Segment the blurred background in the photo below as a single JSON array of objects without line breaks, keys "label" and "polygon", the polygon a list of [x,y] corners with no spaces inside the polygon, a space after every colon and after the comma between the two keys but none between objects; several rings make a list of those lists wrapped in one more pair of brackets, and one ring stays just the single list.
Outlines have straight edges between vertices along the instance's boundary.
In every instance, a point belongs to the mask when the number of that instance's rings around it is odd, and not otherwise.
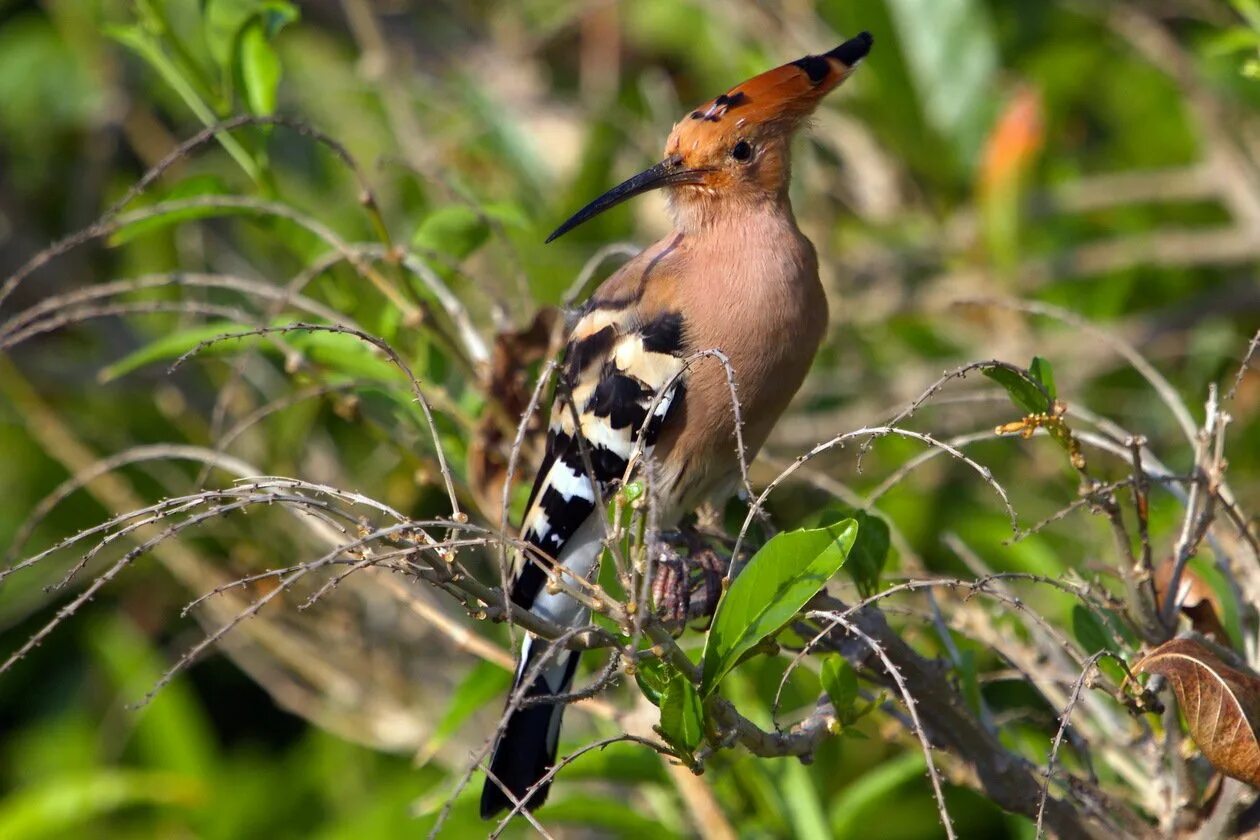
[{"label": "blurred background", "polygon": [[[1183,423],[1113,342],[1136,346],[1200,422],[1209,382],[1231,383],[1260,317],[1260,5],[1251,0],[637,0],[633,2],[390,0],[0,0],[0,277],[17,278],[0,304],[0,541],[8,565],[121,513],[245,475],[288,475],[362,493],[416,518],[449,510],[428,428],[398,371],[347,335],[296,335],[215,345],[172,373],[169,364],[204,339],[256,324],[343,319],[390,341],[423,382],[460,498],[475,520],[496,526],[506,449],[546,345],[546,308],[566,303],[624,259],[625,247],[587,264],[610,243],[641,247],[668,228],[660,196],[640,198],[543,247],[544,235],[581,204],[657,159],[674,119],[746,77],[870,29],[876,46],[859,72],[823,106],[795,153],[793,200],[802,227],[818,247],[832,312],[830,337],[803,391],[753,472],[757,484],[821,439],[888,419],[950,368],[974,360],[1047,358],[1069,409],[1144,436],[1173,471],[1192,463]],[[508,681],[506,634],[494,627],[461,646],[453,629],[474,627],[455,606],[379,569],[357,574],[306,611],[288,596],[245,623],[140,709],[132,708],[197,641],[275,583],[265,578],[181,616],[190,599],[241,576],[318,557],[324,549],[295,518],[271,510],[217,517],[135,559],[0,679],[0,837],[395,837],[427,831],[489,729]],[[695,801],[713,802],[742,836],[932,838],[941,832],[920,752],[895,721],[872,718],[822,749],[813,765],[721,755],[692,792],[651,753],[622,744],[581,758],[562,777],[540,819],[562,836],[692,836]],[[1114,561],[1105,525],[1081,514],[1015,543],[1001,502],[965,465],[934,458],[877,498],[894,534],[888,572],[969,574],[959,544],[994,569],[1092,577]],[[967,451],[1003,482],[1025,527],[1076,499],[1078,481],[1053,442],[991,436],[1017,413],[994,386],[976,375],[948,387],[908,423],[941,439],[975,433]],[[0,582],[0,628],[7,657],[148,533],[142,530],[90,557],[87,541]],[[774,498],[776,516],[797,521],[832,503],[857,504],[921,449],[911,442],[884,440],[858,465],[852,448],[828,456]],[[1243,509],[1257,502],[1259,376],[1243,375],[1230,407],[1230,475]],[[1044,760],[1055,718],[1009,678],[976,687],[1003,719],[1009,742]],[[947,797],[961,837],[1032,836],[1029,821],[1001,813],[949,772]],[[299,120],[340,145],[283,124],[248,125],[175,153],[204,127],[239,113]],[[81,243],[30,263],[51,243],[93,225],[154,165],[162,173]],[[1168,551],[1181,506],[1168,494],[1152,497],[1152,538]],[[779,670],[734,681],[741,703],[768,711]],[[443,836],[476,836],[475,780],[457,799]],[[603,716],[570,711],[566,735],[576,745],[617,727]],[[907,609],[906,636],[933,651],[932,620]],[[819,684],[808,672],[789,685],[788,709],[812,702]],[[1043,594],[1036,604],[1050,620],[1071,627],[1071,602]],[[1125,475],[1124,459],[1087,451],[1099,479]],[[958,629],[956,644],[983,660],[982,635]],[[47,591],[82,557],[88,567],[62,590]]]}]

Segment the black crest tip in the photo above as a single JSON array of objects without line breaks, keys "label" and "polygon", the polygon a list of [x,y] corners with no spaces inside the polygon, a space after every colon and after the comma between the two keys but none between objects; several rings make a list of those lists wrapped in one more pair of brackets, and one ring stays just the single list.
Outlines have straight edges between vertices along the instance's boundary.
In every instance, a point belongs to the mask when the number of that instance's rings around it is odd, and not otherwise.
[{"label": "black crest tip", "polygon": [[869,53],[874,41],[873,36],[867,31],[862,31],[858,35],[843,43],[827,53],[827,56],[834,58],[851,68],[858,63]]}]

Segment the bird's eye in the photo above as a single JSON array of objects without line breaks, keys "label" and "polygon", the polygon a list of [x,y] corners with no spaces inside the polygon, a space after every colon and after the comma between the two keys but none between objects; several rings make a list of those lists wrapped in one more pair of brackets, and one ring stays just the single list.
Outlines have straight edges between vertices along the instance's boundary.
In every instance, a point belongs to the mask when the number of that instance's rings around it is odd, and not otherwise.
[{"label": "bird's eye", "polygon": [[731,150],[731,157],[737,161],[741,162],[747,162],[751,160],[753,155],[753,150],[751,144],[746,141],[742,140],[734,145]]}]

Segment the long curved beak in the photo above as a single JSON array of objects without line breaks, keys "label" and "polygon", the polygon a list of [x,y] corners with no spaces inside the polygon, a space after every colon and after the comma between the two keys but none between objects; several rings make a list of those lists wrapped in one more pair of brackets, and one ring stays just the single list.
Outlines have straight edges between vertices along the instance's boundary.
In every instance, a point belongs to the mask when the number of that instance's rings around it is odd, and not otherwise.
[{"label": "long curved beak", "polygon": [[683,168],[681,156],[671,156],[610,189],[577,212],[550,234],[545,242],[549,243],[581,224],[632,197],[648,191],[675,184],[696,182],[701,174],[700,170]]}]

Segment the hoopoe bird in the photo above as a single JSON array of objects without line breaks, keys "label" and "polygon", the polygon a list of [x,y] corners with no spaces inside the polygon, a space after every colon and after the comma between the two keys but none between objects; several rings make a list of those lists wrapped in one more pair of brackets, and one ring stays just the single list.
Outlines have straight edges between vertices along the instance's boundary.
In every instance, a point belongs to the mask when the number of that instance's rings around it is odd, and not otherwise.
[{"label": "hoopoe bird", "polygon": [[[841,84],[870,50],[873,38],[865,32],[822,55],[811,55],[756,76],[695,109],[674,126],[660,162],[596,198],[552,233],[548,242],[628,198],[655,189],[665,189],[675,229],[625,264],[600,286],[579,313],[567,343],[544,454],[522,525],[522,540],[530,547],[520,554],[510,593],[513,603],[562,626],[584,626],[589,611],[564,590],[593,578],[603,549],[604,525],[596,500],[614,493],[636,451],[652,461],[652,487],[661,525],[668,528],[704,501],[729,497],[739,476],[735,420],[725,369],[715,358],[686,363],[698,351],[719,349],[734,370],[743,422],[744,458],[751,461],[800,386],[824,336],[829,314],[813,246],[798,228],[788,197],[791,139],[826,94]],[[519,802],[532,811],[547,798],[565,703],[534,700],[569,692],[580,656],[527,633],[512,693],[534,702],[512,708],[494,746],[479,809],[485,819]]]}]

